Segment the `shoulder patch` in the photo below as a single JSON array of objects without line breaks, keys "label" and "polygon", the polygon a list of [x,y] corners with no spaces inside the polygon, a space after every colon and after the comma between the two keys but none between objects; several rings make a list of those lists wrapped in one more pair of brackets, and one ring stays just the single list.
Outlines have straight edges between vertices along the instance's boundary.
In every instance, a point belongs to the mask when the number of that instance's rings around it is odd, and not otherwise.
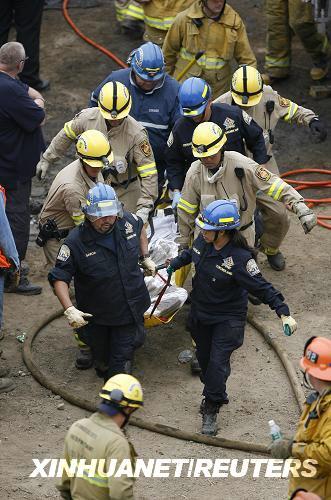
[{"label": "shoulder patch", "polygon": [[139,145],[139,147],[143,154],[147,157],[148,157],[152,154],[152,150],[150,144],[148,140],[143,140]]},{"label": "shoulder patch", "polygon": [[278,101],[280,106],[283,107],[289,107],[291,103],[291,101],[289,99],[282,97],[279,95],[278,96]]},{"label": "shoulder patch", "polygon": [[173,132],[171,131],[168,138],[167,142],[167,146],[170,147],[171,147],[174,141],[174,139]]},{"label": "shoulder patch", "polygon": [[226,131],[235,127],[235,121],[232,119],[228,117],[227,117],[224,122],[223,125]]},{"label": "shoulder patch", "polygon": [[70,256],[70,249],[67,245],[63,244],[60,248],[57,256],[57,260],[64,262],[67,261]]},{"label": "shoulder patch", "polygon": [[260,272],[260,271],[255,260],[253,259],[249,259],[246,265],[246,269],[248,273],[252,276],[254,276],[261,273]]},{"label": "shoulder patch", "polygon": [[252,117],[247,114],[248,113],[243,110],[242,113],[243,118],[245,122],[246,122],[249,126],[252,120]]},{"label": "shoulder patch", "polygon": [[255,171],[255,175],[261,180],[266,182],[270,180],[272,174],[266,169],[262,166],[258,166]]}]

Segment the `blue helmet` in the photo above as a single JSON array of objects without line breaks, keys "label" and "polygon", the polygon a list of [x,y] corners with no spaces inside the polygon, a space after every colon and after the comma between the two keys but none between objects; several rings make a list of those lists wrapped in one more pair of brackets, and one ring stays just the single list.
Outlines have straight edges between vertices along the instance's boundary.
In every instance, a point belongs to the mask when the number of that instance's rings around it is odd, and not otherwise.
[{"label": "blue helmet", "polygon": [[181,86],[179,91],[179,95],[180,111],[182,115],[191,117],[193,116],[197,116],[203,113],[211,96],[211,89],[208,83],[204,80],[200,78],[195,77],[191,77],[184,82]]},{"label": "blue helmet", "polygon": [[121,202],[119,201],[114,189],[110,186],[99,182],[94,187],[90,189],[87,195],[86,201],[86,205],[82,209],[85,215],[98,218],[115,215],[122,217],[123,215],[123,210]]},{"label": "blue helmet", "polygon": [[132,68],[135,74],[136,74],[142,79],[148,81],[155,81],[161,79],[165,74],[165,64],[163,54],[161,48],[157,45],[151,42],[149,42],[142,45],[131,53],[128,61]]},{"label": "blue helmet", "polygon": [[200,228],[205,230],[216,231],[230,230],[240,226],[240,217],[236,202],[235,200],[216,200],[208,205],[196,219],[195,224]]}]

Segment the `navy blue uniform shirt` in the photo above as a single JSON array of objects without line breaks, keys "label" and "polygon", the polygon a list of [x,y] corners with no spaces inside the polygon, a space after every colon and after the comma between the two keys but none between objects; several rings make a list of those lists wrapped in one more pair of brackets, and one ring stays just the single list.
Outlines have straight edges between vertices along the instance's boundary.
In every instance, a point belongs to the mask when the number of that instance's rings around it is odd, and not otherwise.
[{"label": "navy blue uniform shirt", "polygon": [[28,94],[29,87],[20,81],[11,77],[5,73],[0,73],[0,183],[8,186],[16,180],[26,181],[31,179],[35,174],[37,164],[40,158],[40,154],[45,148],[44,142],[40,125],[44,119],[45,113],[43,109],[36,104]]},{"label": "navy blue uniform shirt", "polygon": [[140,235],[143,223],[141,219],[125,211],[124,216],[116,222],[113,231],[109,234],[101,234],[95,231],[90,223],[86,222],[72,230],[59,251],[55,266],[50,272],[48,277],[51,284],[55,281],[64,281],[69,285],[73,277],[78,309],[93,315],[92,323],[103,325],[123,325],[133,323],[141,323],[143,315],[150,305],[150,299],[138,261],[140,250]]},{"label": "navy blue uniform shirt", "polygon": [[[266,163],[270,158],[267,152],[263,135],[263,130],[247,113],[242,111],[239,107],[218,103],[214,103],[211,107],[211,116],[208,121],[215,123],[225,130],[227,141],[225,145],[225,151],[236,151],[246,156],[245,144],[253,154],[253,158],[257,163],[262,164]],[[192,152],[192,138],[194,130],[199,124],[187,117],[181,117],[175,124],[168,140],[168,146],[166,150],[167,177],[169,182],[170,189],[182,189],[187,171],[192,162],[196,160]]]},{"label": "navy blue uniform shirt", "polygon": [[261,274],[251,252],[245,249],[234,246],[230,241],[221,250],[216,250],[213,244],[206,243],[201,235],[193,242],[192,248],[185,250],[177,257],[171,261],[171,265],[175,270],[192,262],[195,264],[195,275],[193,279],[193,287],[191,295],[192,310],[200,321],[209,324],[234,319],[245,321],[247,312],[248,298],[248,292],[257,297],[271,308],[276,311],[277,315],[290,315],[289,308],[284,302],[284,298]]}]

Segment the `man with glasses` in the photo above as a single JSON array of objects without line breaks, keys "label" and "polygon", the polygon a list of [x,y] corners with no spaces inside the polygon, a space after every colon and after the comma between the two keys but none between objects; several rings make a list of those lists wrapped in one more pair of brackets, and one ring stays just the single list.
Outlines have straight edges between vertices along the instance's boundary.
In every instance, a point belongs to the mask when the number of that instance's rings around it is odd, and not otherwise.
[{"label": "man with glasses", "polygon": [[[0,49],[0,183],[6,190],[7,199],[6,212],[13,234],[21,265],[25,257],[29,240],[30,222],[29,202],[31,190],[31,180],[36,172],[36,165],[44,148],[44,143],[41,128],[45,118],[44,100],[40,93],[17,78],[22,71],[26,60],[26,55],[23,45],[17,42],[10,42],[3,45]],[[28,295],[33,295],[41,293],[41,287],[30,284],[27,278],[28,269],[26,265],[21,271],[20,283],[15,287],[11,287],[6,291]]]}]

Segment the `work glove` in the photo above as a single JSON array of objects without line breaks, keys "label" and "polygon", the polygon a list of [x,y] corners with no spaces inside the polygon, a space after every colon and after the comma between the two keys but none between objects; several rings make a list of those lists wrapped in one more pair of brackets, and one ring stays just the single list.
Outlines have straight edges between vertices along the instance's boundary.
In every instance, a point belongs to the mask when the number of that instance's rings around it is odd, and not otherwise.
[{"label": "work glove", "polygon": [[88,322],[83,318],[88,318],[92,317],[92,314],[86,313],[79,310],[73,306],[71,306],[65,310],[64,314],[68,321],[69,325],[73,328],[79,328],[88,324]]},{"label": "work glove", "polygon": [[327,136],[327,131],[323,122],[318,119],[312,119],[309,124],[309,126],[313,142],[318,143],[325,141]]},{"label": "work glove", "polygon": [[144,257],[140,262],[141,267],[144,269],[144,275],[147,276],[155,276],[157,269],[156,271],[156,266],[155,262],[150,258],[152,257]]},{"label": "work glove", "polygon": [[281,319],[282,321],[284,334],[287,336],[291,336],[297,329],[297,324],[295,320],[290,316],[281,315]]},{"label": "work glove", "polygon": [[147,207],[143,207],[139,209],[138,209],[136,213],[137,216],[141,218],[144,224],[146,224],[148,221],[149,214],[151,210],[151,209]]},{"label": "work glove", "polygon": [[181,197],[181,192],[178,190],[174,190],[176,191],[170,191],[170,196],[172,200],[172,208],[173,210],[177,209],[177,206],[179,201]]},{"label": "work glove", "polygon": [[294,204],[292,208],[298,217],[302,226],[306,235],[308,233],[317,225],[317,218],[313,211],[306,206],[304,202],[298,202]]},{"label": "work glove", "polygon": [[272,442],[268,449],[272,457],[276,459],[286,459],[290,457],[291,457],[292,451],[293,439],[282,438],[276,440]]},{"label": "work glove", "polygon": [[36,175],[39,180],[41,180],[45,179],[47,171],[51,163],[42,156],[36,167]]}]

